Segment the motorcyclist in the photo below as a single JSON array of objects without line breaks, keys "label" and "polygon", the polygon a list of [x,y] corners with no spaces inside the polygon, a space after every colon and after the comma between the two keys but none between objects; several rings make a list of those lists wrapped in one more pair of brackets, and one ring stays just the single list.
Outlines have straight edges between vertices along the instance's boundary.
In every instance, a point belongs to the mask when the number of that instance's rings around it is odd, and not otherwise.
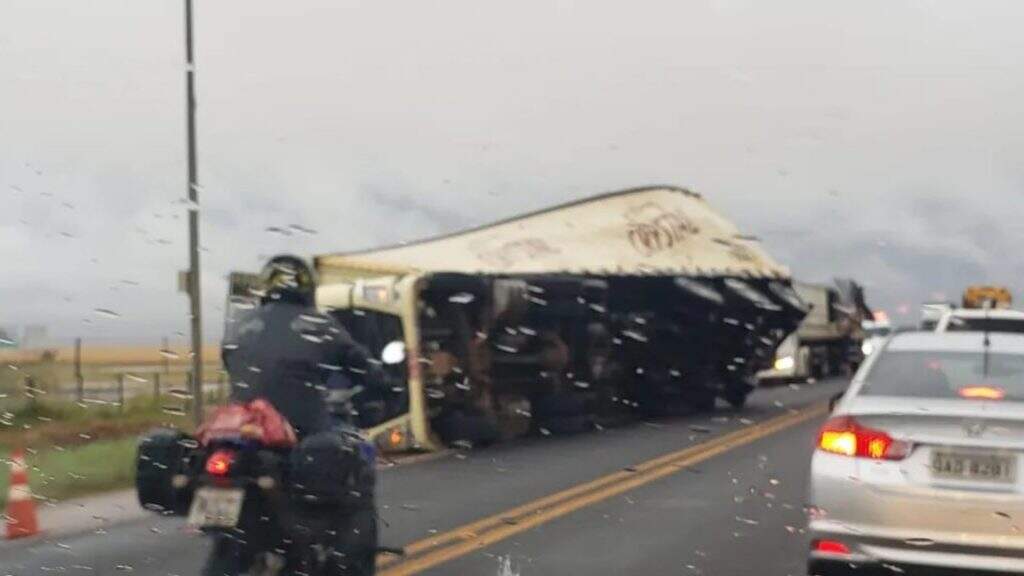
[{"label": "motorcyclist", "polygon": [[[344,420],[332,415],[328,405],[328,393],[344,387],[352,391],[384,385],[378,365],[335,319],[318,311],[314,304],[316,282],[314,272],[302,259],[290,255],[271,258],[261,273],[261,304],[239,316],[227,327],[222,350],[223,361],[231,381],[231,401],[242,403],[261,398],[270,402],[293,426],[300,441],[291,455],[293,514],[299,528],[319,518],[331,527],[303,539],[333,534],[330,545],[344,560],[342,567],[332,553],[327,574],[372,575],[377,547],[376,513],[374,503],[374,449]],[[247,552],[227,537],[217,539],[203,574],[233,573],[222,566],[248,565]],[[331,508],[335,495],[347,501],[343,508]]]},{"label": "motorcyclist", "polygon": [[367,387],[380,385],[379,369],[365,348],[356,343],[345,329],[331,316],[320,313],[314,306],[315,272],[301,259],[294,256],[276,256],[268,262],[261,275],[263,290],[260,305],[239,317],[228,330],[222,348],[223,361],[230,377],[232,401],[243,402],[264,397],[291,423],[301,437],[328,429],[331,425],[325,399],[326,383],[339,375],[356,385]]}]

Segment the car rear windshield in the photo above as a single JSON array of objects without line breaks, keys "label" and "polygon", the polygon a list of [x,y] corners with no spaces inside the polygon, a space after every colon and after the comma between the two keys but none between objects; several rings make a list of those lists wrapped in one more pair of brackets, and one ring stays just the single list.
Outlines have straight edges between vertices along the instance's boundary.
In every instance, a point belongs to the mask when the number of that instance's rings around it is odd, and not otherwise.
[{"label": "car rear windshield", "polygon": [[1024,401],[1024,354],[989,353],[987,363],[983,352],[913,351],[889,351],[879,357],[868,373],[861,394],[874,395],[937,398],[953,398],[966,396],[972,392],[985,394],[991,391],[1006,400]]},{"label": "car rear windshield", "polygon": [[947,331],[981,331],[1019,333],[1024,333],[1024,320],[1016,319],[984,318],[970,318],[954,317],[950,319]]}]

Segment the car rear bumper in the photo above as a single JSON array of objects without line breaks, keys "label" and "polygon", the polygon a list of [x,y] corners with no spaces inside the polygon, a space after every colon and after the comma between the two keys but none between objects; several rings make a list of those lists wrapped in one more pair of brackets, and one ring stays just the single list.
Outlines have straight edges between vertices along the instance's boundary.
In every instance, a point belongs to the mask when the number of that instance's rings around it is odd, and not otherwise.
[{"label": "car rear bumper", "polygon": [[914,567],[931,570],[962,571],[969,573],[1024,574],[1024,550],[1019,545],[1019,538],[1007,542],[1008,546],[999,546],[944,542],[920,537],[898,537],[870,535],[859,529],[833,520],[812,520],[809,525],[809,533],[814,541],[822,539],[840,541],[849,548],[851,554],[845,555],[812,551],[809,557],[809,564],[828,568],[821,575],[851,573],[833,565],[858,566],[860,570],[852,573],[862,574],[871,567],[883,569],[887,574],[898,573],[892,567]]},{"label": "car rear bumper", "polygon": [[852,563],[845,561],[818,559],[812,559],[808,562],[807,575],[812,576],[891,576],[895,575],[904,576],[1021,576],[1017,572],[997,572],[975,569],[961,569],[937,568],[933,566],[920,565],[869,563]]},{"label": "car rear bumper", "polygon": [[985,493],[936,489],[907,482],[907,463],[869,461],[818,452],[812,457],[812,470],[809,494],[809,533],[814,540],[835,540],[845,545],[851,552],[847,556],[811,551],[810,561],[819,565],[838,563],[868,566],[922,566],[946,570],[974,570],[983,573],[1024,573],[1024,500],[1019,493]]}]

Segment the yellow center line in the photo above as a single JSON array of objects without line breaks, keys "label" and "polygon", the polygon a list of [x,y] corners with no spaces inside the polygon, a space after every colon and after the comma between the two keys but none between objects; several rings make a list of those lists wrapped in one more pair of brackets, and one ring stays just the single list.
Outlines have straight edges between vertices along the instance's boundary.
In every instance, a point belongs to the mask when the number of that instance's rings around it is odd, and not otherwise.
[{"label": "yellow center line", "polygon": [[[643,462],[626,470],[618,471],[459,527],[447,532],[412,543],[404,548],[408,559],[379,572],[380,576],[401,576],[413,574],[451,560],[580,509],[678,472],[682,469],[827,413],[826,404],[817,404],[799,411],[789,413],[726,434],[708,441]],[[400,560],[393,556],[379,559],[378,566],[387,567]]]}]

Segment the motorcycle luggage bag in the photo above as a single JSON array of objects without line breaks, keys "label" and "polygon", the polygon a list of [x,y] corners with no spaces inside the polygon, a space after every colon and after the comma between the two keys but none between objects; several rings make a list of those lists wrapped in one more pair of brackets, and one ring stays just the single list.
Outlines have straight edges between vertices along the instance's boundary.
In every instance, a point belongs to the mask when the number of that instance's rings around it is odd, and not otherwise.
[{"label": "motorcycle luggage bag", "polygon": [[375,477],[373,456],[364,450],[359,437],[347,432],[332,430],[305,437],[291,453],[291,494],[297,503],[317,507],[337,507],[354,509],[372,505]]},{"label": "motorcycle luggage bag", "polygon": [[176,489],[173,484],[174,476],[188,473],[190,459],[198,443],[186,434],[178,430],[162,428],[158,428],[141,437],[138,446],[136,464],[136,490],[140,505],[148,509],[169,514],[183,515],[187,512],[192,499],[192,489],[188,486]]}]

